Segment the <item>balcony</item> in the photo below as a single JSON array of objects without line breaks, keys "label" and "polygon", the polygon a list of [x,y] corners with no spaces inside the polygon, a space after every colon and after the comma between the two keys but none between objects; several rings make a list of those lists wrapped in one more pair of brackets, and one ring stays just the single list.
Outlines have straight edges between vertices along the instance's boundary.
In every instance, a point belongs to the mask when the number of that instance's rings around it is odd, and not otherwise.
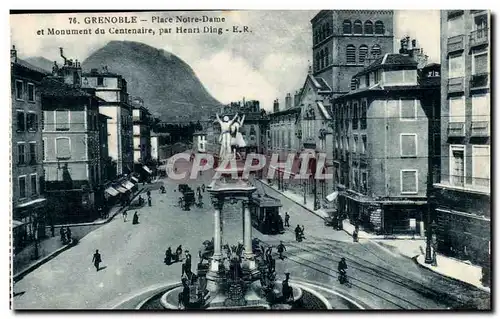
[{"label": "balcony", "polygon": [[482,28],[484,29],[479,29],[471,32],[470,35],[470,46],[471,48],[479,46],[488,44],[488,28]]},{"label": "balcony", "polygon": [[471,137],[489,137],[490,133],[489,126],[489,121],[473,121],[471,125]]},{"label": "balcony", "polygon": [[450,122],[448,125],[448,137],[465,137],[465,123],[463,122]]},{"label": "balcony", "polygon": [[470,89],[473,90],[481,89],[485,89],[489,88],[489,73],[485,72],[483,73],[473,74],[470,79]]},{"label": "balcony", "polygon": [[448,18],[450,18],[460,15],[464,13],[464,10],[448,10]]},{"label": "balcony", "polygon": [[441,181],[438,186],[446,188],[451,188],[467,192],[482,193],[490,193],[490,178],[467,177],[458,175],[451,175],[441,174]]},{"label": "balcony", "polygon": [[464,40],[465,36],[463,35],[458,35],[456,36],[455,36],[448,38],[447,49],[448,54],[451,53],[459,51],[464,50]]},{"label": "balcony", "polygon": [[463,77],[460,77],[456,78],[452,78],[448,79],[448,93],[457,93],[464,92],[464,79]]}]

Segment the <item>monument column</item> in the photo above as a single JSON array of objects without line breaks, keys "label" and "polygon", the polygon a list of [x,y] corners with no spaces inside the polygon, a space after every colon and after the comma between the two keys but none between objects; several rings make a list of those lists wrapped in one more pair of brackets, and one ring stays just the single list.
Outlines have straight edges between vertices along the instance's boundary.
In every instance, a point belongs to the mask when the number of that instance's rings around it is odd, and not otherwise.
[{"label": "monument column", "polygon": [[223,205],[223,201],[220,197],[213,196],[212,201],[214,208],[214,252],[211,263],[211,271],[215,272],[219,272],[219,264],[222,259],[221,244],[221,217]]},{"label": "monument column", "polygon": [[243,218],[244,226],[244,250],[245,248],[244,256],[246,260],[247,258],[248,263],[248,267],[251,271],[256,268],[254,256],[252,246],[252,227],[250,210],[249,205],[250,203],[248,199],[243,201],[244,219]]}]

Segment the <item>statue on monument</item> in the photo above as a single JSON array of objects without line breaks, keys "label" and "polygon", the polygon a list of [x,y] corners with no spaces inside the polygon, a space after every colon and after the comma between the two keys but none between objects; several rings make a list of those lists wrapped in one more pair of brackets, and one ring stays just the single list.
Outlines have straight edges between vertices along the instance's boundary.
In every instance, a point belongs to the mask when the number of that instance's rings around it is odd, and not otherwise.
[{"label": "statue on monument", "polygon": [[237,119],[233,124],[231,127],[231,137],[232,135],[231,141],[231,145],[234,149],[234,157],[236,154],[236,150],[237,148],[241,148],[246,146],[246,142],[244,141],[242,133],[241,134],[240,129],[243,125],[245,119],[245,115],[244,114],[242,118],[237,117]]},{"label": "statue on monument", "polygon": [[217,113],[216,114],[217,121],[218,121],[221,127],[221,133],[219,137],[219,141],[221,145],[219,155],[221,159],[229,159],[231,155],[231,127],[238,117],[237,113],[234,118],[230,121],[228,116],[224,116],[222,121]]}]

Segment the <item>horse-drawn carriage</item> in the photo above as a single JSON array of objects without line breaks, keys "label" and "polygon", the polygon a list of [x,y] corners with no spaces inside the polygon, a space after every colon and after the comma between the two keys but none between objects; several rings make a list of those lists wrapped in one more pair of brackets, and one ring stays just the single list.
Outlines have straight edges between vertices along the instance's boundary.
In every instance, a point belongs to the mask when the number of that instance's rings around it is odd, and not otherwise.
[{"label": "horse-drawn carriage", "polygon": [[186,209],[190,207],[195,204],[195,193],[193,189],[191,188],[186,184],[180,184],[178,187],[179,192],[183,193],[182,194],[182,202],[185,210]]},{"label": "horse-drawn carriage", "polygon": [[251,210],[252,226],[264,234],[279,234],[284,233],[284,228],[283,221],[279,213],[280,207],[282,206],[280,201],[277,199],[267,195],[261,196],[263,195],[254,195],[251,200]]}]

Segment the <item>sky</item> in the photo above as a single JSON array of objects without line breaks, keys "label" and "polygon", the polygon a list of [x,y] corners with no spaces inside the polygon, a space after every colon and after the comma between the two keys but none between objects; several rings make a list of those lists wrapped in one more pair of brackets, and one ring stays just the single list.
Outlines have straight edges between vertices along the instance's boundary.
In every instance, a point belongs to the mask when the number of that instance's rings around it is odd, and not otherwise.
[{"label": "sky", "polygon": [[[243,99],[258,99],[263,108],[270,110],[274,99],[284,100],[286,93],[293,93],[303,85],[312,56],[311,44],[312,40],[310,19],[319,11],[292,11],[158,12],[149,12],[94,14],[85,13],[75,14],[44,14],[10,15],[11,35],[11,43],[16,45],[19,57],[42,56],[52,61],[61,61],[58,48],[63,46],[66,57],[81,61],[111,40],[125,40],[141,42],[174,54],[189,64],[208,91],[223,104]],[[429,57],[429,62],[439,62],[440,39],[439,10],[403,10],[394,12],[395,50],[399,49],[399,39],[407,35],[416,39]],[[65,29],[74,28],[94,30],[99,27],[108,30],[114,24],[86,24],[84,18],[95,16],[133,16],[148,21],[117,26],[133,28],[143,27],[155,29],[156,35],[71,35],[61,36],[47,35],[47,28]],[[173,32],[177,26],[192,27],[200,27],[209,26],[232,30],[232,26],[248,26],[250,32],[244,33],[225,32],[221,35],[212,33],[190,34],[178,34],[174,33],[159,35],[159,29],[171,27]],[[225,23],[196,23],[192,24],[170,23],[152,23],[153,17],[190,17],[203,16],[225,18]],[[75,18],[79,24],[70,24],[70,18]],[[45,35],[38,35],[36,31],[44,29]]]}]

